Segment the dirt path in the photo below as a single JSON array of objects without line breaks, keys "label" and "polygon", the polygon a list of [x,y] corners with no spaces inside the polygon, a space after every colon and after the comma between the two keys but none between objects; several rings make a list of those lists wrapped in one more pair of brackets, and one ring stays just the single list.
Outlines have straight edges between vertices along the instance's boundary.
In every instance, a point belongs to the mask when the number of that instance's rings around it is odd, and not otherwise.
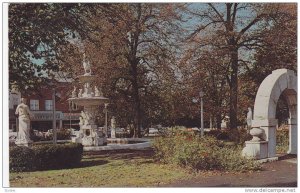
[{"label": "dirt path", "polygon": [[165,187],[297,187],[297,158],[288,158],[279,161],[264,163],[262,171],[254,172],[240,173],[236,174],[230,173],[218,173],[214,175],[206,176],[198,176],[192,179],[188,180],[183,179],[169,184]]}]

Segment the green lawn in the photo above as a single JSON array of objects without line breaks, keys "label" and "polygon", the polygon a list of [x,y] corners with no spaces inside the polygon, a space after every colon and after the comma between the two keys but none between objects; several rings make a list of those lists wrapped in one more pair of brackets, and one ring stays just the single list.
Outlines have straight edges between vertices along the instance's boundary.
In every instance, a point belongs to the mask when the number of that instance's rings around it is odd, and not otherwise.
[{"label": "green lawn", "polygon": [[144,151],[119,153],[86,155],[83,157],[81,166],[77,168],[57,170],[42,171],[15,173],[10,173],[10,186],[13,187],[147,187],[163,185],[179,179],[192,177],[190,173],[180,168],[176,168],[175,166],[159,164],[154,162],[151,155]]}]

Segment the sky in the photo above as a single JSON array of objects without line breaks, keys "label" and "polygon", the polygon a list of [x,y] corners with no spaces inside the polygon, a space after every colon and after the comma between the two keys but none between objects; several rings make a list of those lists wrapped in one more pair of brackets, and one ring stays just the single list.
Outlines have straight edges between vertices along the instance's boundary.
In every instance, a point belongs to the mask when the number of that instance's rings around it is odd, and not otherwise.
[{"label": "sky", "polygon": [[[183,14],[184,18],[187,21],[182,23],[182,27],[189,33],[192,33],[201,23],[199,17],[185,14]],[[202,11],[207,9],[207,3],[202,3],[199,2],[195,3],[188,3],[188,8],[192,10],[193,12],[197,12]],[[252,13],[246,10],[247,11],[242,11],[238,12],[237,18],[241,17],[250,16]],[[38,59],[31,58],[32,62],[36,64],[41,65],[45,62],[45,59],[44,58]],[[225,7],[223,3],[215,4],[214,4],[216,7],[221,13],[225,11]],[[71,42],[77,43],[82,45],[78,39],[77,38],[75,39],[70,39]],[[242,25],[238,25],[238,30],[240,30],[239,27],[241,28],[244,26]]]}]

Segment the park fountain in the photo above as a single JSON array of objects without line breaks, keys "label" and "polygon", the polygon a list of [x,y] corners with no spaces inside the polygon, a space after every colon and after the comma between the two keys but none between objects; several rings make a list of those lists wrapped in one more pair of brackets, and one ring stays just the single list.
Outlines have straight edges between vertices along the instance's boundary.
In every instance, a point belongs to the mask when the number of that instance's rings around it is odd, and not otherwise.
[{"label": "park fountain", "polygon": [[79,89],[79,91],[77,94],[77,89],[75,85],[72,92],[72,96],[68,100],[74,103],[79,106],[83,106],[84,110],[81,113],[80,121],[79,126],[80,124],[80,130],[79,135],[72,140],[77,143],[81,143],[84,147],[91,146],[101,146],[107,144],[107,140],[106,135],[103,131],[99,130],[96,121],[96,116],[98,112],[100,105],[106,103],[108,100],[108,98],[103,97],[103,93],[98,88],[95,84],[93,89],[92,85],[97,77],[91,73],[91,66],[84,53],[83,68],[84,66],[84,74],[78,77],[79,81],[84,85],[83,89]]}]

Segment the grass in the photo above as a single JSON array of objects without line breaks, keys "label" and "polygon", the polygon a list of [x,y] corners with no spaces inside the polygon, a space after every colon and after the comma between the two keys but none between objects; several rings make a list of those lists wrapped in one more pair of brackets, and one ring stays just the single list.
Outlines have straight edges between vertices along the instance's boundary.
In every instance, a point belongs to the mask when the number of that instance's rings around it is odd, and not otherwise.
[{"label": "grass", "polygon": [[116,152],[101,154],[90,154],[83,157],[81,165],[79,167],[71,169],[53,170],[16,173],[10,173],[10,186],[13,187],[151,187],[166,184],[179,179],[191,177],[191,174],[184,170],[171,165],[165,165],[153,162],[151,153],[143,151],[137,151],[135,152],[130,152],[120,153]]}]

